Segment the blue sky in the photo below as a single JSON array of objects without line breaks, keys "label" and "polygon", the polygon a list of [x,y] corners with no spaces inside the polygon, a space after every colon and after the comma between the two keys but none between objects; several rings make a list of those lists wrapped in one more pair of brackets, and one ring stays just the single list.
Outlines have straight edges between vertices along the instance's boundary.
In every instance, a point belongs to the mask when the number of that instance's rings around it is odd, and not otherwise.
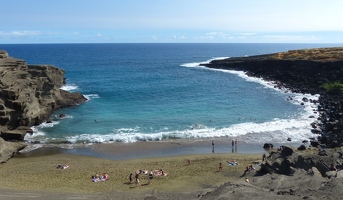
[{"label": "blue sky", "polygon": [[210,0],[66,0],[10,0],[0,3],[0,44],[29,43],[154,43],[270,43],[343,43],[343,0]]}]

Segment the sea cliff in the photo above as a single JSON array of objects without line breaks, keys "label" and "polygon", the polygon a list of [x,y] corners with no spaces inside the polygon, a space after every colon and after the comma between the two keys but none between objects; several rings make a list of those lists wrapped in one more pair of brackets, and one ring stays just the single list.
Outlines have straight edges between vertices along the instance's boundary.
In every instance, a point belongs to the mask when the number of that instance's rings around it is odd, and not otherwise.
[{"label": "sea cliff", "polygon": [[[318,136],[311,139],[311,144],[314,146],[320,145],[328,147],[338,147],[343,145],[343,95],[341,85],[343,82],[343,47],[337,47],[335,48],[321,48],[297,50],[291,50],[287,52],[283,52],[271,54],[241,57],[235,57],[222,60],[215,60],[207,64],[202,65],[211,68],[230,70],[243,71],[249,76],[258,77],[275,83],[276,87],[283,88],[298,93],[320,94],[319,102],[315,102],[318,106],[316,112],[320,112],[320,116],[317,121],[311,124],[314,129],[310,130]],[[334,90],[329,90],[323,85],[337,83],[338,88]],[[304,99],[304,101],[311,101],[311,99]]]},{"label": "sea cliff", "polygon": [[72,93],[60,89],[65,83],[64,75],[65,71],[54,66],[48,65],[27,65],[25,61],[17,58],[10,57],[6,51],[0,49],[0,162],[6,161],[20,150],[26,146],[23,141],[24,137],[27,133],[32,133],[31,127],[42,123],[48,121],[52,113],[58,109],[78,105],[83,103],[87,100],[81,93]]}]

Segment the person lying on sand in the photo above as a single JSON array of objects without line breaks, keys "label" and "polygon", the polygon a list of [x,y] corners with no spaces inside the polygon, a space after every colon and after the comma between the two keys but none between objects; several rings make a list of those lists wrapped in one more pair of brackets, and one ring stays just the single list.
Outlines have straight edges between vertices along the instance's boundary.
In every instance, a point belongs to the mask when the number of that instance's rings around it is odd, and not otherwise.
[{"label": "person lying on sand", "polygon": [[167,172],[166,174],[163,169],[159,169],[161,170],[153,170],[154,177],[155,176],[167,176]]},{"label": "person lying on sand", "polygon": [[57,167],[57,169],[66,169],[70,166],[68,165],[62,164],[58,164]]},{"label": "person lying on sand", "polygon": [[234,160],[231,161],[227,163],[231,166],[234,166],[239,165],[237,164],[239,163]]},{"label": "person lying on sand", "polygon": [[148,175],[148,170],[139,170],[139,174],[141,174]]}]

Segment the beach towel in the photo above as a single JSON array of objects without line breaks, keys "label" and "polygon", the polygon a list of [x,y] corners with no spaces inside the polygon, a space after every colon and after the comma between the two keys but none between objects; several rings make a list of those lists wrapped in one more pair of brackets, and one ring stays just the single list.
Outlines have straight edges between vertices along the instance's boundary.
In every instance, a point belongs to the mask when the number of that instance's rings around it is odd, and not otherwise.
[{"label": "beach towel", "polygon": [[232,162],[228,162],[229,166],[237,166],[238,164],[238,162],[234,162],[236,161]]}]

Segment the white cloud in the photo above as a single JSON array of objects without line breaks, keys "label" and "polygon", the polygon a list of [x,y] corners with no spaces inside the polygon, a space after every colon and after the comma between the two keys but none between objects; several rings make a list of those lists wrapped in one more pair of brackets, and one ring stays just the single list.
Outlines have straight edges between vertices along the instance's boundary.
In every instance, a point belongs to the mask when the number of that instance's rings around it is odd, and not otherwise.
[{"label": "white cloud", "polygon": [[263,35],[262,38],[269,41],[287,42],[315,42],[319,40],[320,40],[320,38],[316,36],[308,35],[310,36],[298,35]]},{"label": "white cloud", "polygon": [[38,31],[0,31],[0,36],[3,37],[17,37],[34,36],[38,36],[43,34],[42,32]]},{"label": "white cloud", "polygon": [[256,35],[256,33],[235,33],[236,35],[245,36],[249,36]]}]

